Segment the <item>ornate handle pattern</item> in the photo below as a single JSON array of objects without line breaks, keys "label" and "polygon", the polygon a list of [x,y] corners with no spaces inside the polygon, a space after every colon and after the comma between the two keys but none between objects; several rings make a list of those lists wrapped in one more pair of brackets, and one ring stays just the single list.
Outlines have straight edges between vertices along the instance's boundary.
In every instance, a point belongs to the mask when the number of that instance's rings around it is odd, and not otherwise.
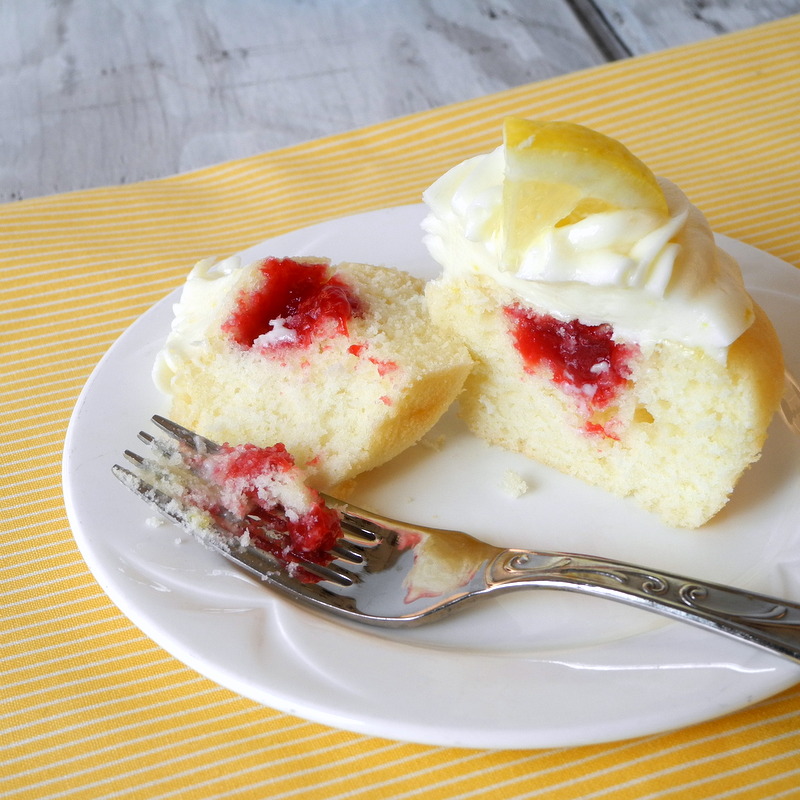
[{"label": "ornate handle pattern", "polygon": [[800,661],[800,605],[782,599],[611,560],[567,553],[547,553],[519,550],[506,550],[489,566],[487,579],[491,588],[505,588],[535,586],[585,593],[623,602],[670,616],[730,635]]}]

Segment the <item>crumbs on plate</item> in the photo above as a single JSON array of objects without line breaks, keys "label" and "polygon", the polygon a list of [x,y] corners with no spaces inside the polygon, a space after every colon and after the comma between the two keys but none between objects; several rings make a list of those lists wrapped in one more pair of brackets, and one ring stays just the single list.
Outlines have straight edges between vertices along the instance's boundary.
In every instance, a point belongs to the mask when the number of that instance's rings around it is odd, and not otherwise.
[{"label": "crumbs on plate", "polygon": [[518,473],[509,469],[503,475],[500,486],[503,492],[511,497],[517,498],[523,496],[529,490],[529,486],[526,480]]}]

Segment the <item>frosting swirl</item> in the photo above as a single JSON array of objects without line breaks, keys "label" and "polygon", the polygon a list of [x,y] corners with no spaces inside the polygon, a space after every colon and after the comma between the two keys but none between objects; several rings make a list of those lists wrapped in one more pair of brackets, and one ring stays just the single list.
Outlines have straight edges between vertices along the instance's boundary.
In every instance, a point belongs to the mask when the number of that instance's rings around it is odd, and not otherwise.
[{"label": "frosting swirl", "polygon": [[745,289],[737,262],[717,246],[706,218],[673,183],[659,179],[669,210],[668,217],[644,210],[613,210],[590,214],[579,221],[551,228],[533,241],[511,269],[503,254],[503,185],[505,166],[503,146],[492,152],[466,160],[443,175],[422,195],[430,211],[423,223],[426,247],[443,268],[442,281],[469,274],[480,274],[511,290],[519,299],[565,321],[576,319],[587,325],[611,323],[617,339],[633,341],[646,348],[666,339],[701,348],[719,360],[725,358],[727,348],[754,320],[752,301]]}]

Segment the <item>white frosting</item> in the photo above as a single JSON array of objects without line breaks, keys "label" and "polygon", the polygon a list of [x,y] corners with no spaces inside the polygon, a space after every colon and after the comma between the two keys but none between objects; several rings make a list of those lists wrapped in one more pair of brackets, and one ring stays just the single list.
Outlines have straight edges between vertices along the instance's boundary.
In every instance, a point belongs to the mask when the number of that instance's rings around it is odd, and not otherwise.
[{"label": "white frosting", "polygon": [[172,381],[177,363],[193,360],[192,352],[205,345],[209,325],[215,316],[220,303],[228,294],[240,277],[241,263],[239,257],[231,257],[221,261],[211,258],[203,259],[196,264],[187,277],[179,301],[173,308],[174,315],[171,329],[164,346],[156,356],[152,374],[156,387],[165,394],[172,394]]},{"label": "white frosting", "polygon": [[253,343],[254,348],[268,348],[280,344],[291,344],[297,342],[298,338],[297,332],[285,325],[286,319],[281,316],[269,321],[270,329],[256,338]]},{"label": "white frosting", "polygon": [[505,263],[503,252],[502,194],[505,165],[502,146],[491,153],[466,160],[446,173],[423,194],[430,211],[423,224],[425,243],[434,258],[443,266],[443,280],[471,273],[483,275],[513,291],[521,300],[565,321],[577,319],[586,324],[612,323],[617,339],[635,341],[646,348],[666,339],[702,348],[715,357],[724,360],[727,348],[754,320],[752,301],[745,290],[737,263],[717,247],[706,219],[674,184],[660,179],[669,209],[668,218],[643,210],[594,213],[578,222],[550,229],[534,240],[512,270]]}]

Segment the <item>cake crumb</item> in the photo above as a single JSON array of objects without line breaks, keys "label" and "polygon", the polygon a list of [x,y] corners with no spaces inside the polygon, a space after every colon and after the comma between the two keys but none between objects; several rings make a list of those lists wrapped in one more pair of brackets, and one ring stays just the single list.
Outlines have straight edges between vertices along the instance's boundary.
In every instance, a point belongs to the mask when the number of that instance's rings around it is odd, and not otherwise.
[{"label": "cake crumb", "polygon": [[527,481],[518,473],[512,470],[506,470],[501,481],[501,489],[508,495],[515,498],[520,497],[527,493],[529,487]]},{"label": "cake crumb", "polygon": [[419,444],[435,452],[440,452],[445,444],[446,437],[443,433],[436,436],[425,436],[420,440]]},{"label": "cake crumb", "polygon": [[146,518],[145,523],[147,527],[154,528],[158,528],[163,526],[168,523],[163,517],[157,516],[153,516]]}]

